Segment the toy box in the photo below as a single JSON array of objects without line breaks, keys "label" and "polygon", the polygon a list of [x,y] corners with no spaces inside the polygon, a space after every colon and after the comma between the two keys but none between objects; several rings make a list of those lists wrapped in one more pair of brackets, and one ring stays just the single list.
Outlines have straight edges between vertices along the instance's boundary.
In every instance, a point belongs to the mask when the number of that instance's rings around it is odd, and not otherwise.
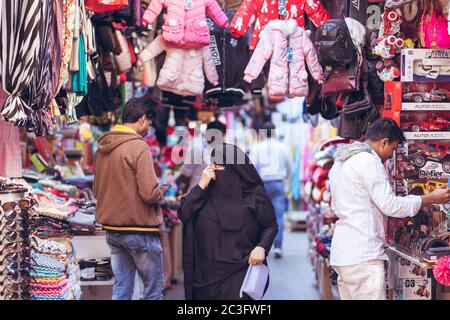
[{"label": "toy box", "polygon": [[406,139],[411,140],[415,140],[419,139],[426,140],[439,140],[450,139],[450,111],[438,111],[434,112],[426,111],[418,111],[414,112],[402,112],[400,116],[401,129],[405,132]]},{"label": "toy box", "polygon": [[401,51],[401,78],[402,82],[428,82],[433,81],[446,82],[450,82],[450,49],[405,49]]},{"label": "toy box", "polygon": [[439,180],[444,182],[447,181],[450,174],[450,140],[410,140],[396,151],[396,163],[397,163],[395,175],[396,179],[424,179]]},{"label": "toy box", "polygon": [[397,261],[398,275],[399,278],[426,279],[427,277],[427,270],[420,267],[409,260],[401,257],[397,257]]},{"label": "toy box", "polygon": [[398,287],[399,294],[398,298],[402,300],[431,300],[432,296],[432,283],[431,279],[413,279],[409,278],[407,279],[399,279]]},{"label": "toy box", "polygon": [[442,83],[438,82],[422,83],[403,83],[402,88],[402,111],[443,111],[450,110],[450,83]]},{"label": "toy box", "polygon": [[400,115],[402,107],[402,83],[397,81],[384,82],[384,104],[383,117],[390,118],[397,122],[398,125],[400,125]]}]

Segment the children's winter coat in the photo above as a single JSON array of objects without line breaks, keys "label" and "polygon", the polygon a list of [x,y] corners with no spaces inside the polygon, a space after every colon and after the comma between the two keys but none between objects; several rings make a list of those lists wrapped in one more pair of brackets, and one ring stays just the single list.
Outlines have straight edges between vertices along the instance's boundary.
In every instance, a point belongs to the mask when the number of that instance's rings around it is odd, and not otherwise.
[{"label": "children's winter coat", "polygon": [[[259,35],[263,27],[267,25],[271,21],[279,19],[279,0],[245,0],[239,9],[230,26],[233,36],[237,38],[245,36],[248,30],[253,26],[253,33],[250,42],[250,49],[254,49],[257,44]],[[286,14],[283,19],[295,19],[300,27],[305,26],[305,11],[311,21],[312,20],[317,27],[321,26],[325,22],[331,19],[326,10],[322,5],[319,0],[285,0]]]},{"label": "children's winter coat", "polygon": [[207,79],[214,85],[218,85],[218,76],[211,54],[209,46],[198,49],[184,49],[168,47],[162,36],[158,36],[147,48],[142,51],[139,57],[140,61],[146,61],[155,57],[166,50],[166,57],[164,65],[161,70],[156,85],[162,90],[172,92],[184,96],[200,95],[203,93],[205,80],[203,72],[204,69]]},{"label": "children's winter coat", "polygon": [[[222,30],[209,18],[207,18],[208,22],[212,26],[210,45],[211,53],[219,78],[219,86],[213,86],[206,84],[205,96],[209,98],[218,98],[220,106],[230,106],[236,104],[241,103],[245,92],[249,90],[249,85],[243,80],[244,74],[243,72],[249,61],[250,57],[247,47],[247,42],[245,38],[233,39],[229,30],[230,29]],[[225,12],[230,20],[234,17],[234,13],[227,10]]]},{"label": "children's winter coat", "polygon": [[[245,75],[244,80],[250,82],[258,76],[267,60],[271,58],[268,84],[270,96],[308,96],[308,75],[305,64],[306,63],[313,78],[319,81],[323,79],[323,71],[318,61],[317,53],[313,44],[305,30],[297,25],[296,20],[290,20],[275,20],[270,22],[261,33],[259,42],[244,73]],[[291,50],[292,54],[287,53]]]},{"label": "children's winter coat", "polygon": [[153,0],[147,8],[143,17],[143,21],[145,25],[153,23],[163,8],[167,8],[167,14],[163,28],[163,38],[169,46],[188,49],[197,49],[209,45],[210,37],[209,29],[207,24],[205,12],[222,28],[228,26],[228,20],[225,14],[215,0]]}]

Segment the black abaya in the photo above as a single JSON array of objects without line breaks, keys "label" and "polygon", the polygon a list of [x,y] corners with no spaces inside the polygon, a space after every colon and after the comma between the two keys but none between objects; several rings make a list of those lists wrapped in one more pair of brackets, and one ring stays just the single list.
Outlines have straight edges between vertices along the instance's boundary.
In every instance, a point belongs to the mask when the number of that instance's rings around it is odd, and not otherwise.
[{"label": "black abaya", "polygon": [[[225,171],[216,171],[217,180],[204,190],[199,186],[194,187],[186,197],[182,198],[178,215],[184,226],[183,262],[186,299],[197,299],[208,300],[212,299],[227,300],[239,300],[239,292],[249,266],[248,261],[251,251],[257,246],[263,247],[268,254],[278,230],[272,203],[266,195],[259,176],[253,166],[244,165],[229,165]],[[235,192],[228,192],[227,188],[232,188],[234,183]],[[244,299],[250,298],[244,294]]]},{"label": "black abaya", "polygon": [[215,213],[210,211],[210,207],[205,205],[209,198],[209,189],[202,190],[199,186],[195,186],[187,196],[182,199],[182,204],[178,214],[184,225],[184,233],[183,262],[185,279],[185,289],[186,299],[198,299],[207,300],[211,299],[228,300],[239,300],[239,292],[249,265],[248,261],[250,253],[256,246],[262,246],[268,254],[278,230],[272,204],[268,202],[258,204],[256,210],[247,207],[244,211],[244,218],[242,230],[233,232],[223,231],[217,220]]}]

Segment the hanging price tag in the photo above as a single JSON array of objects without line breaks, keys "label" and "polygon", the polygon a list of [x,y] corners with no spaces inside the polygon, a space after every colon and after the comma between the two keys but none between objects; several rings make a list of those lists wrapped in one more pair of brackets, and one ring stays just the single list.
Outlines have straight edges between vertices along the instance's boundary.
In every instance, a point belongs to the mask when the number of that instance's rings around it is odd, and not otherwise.
[{"label": "hanging price tag", "polygon": [[287,47],[285,50],[287,57],[288,62],[292,62],[293,60],[293,49],[291,47]]},{"label": "hanging price tag", "polygon": [[185,9],[187,10],[191,10],[193,8],[193,4],[192,0],[185,0]]},{"label": "hanging price tag", "polygon": [[231,38],[230,43],[230,44],[233,48],[237,46],[237,39],[235,38]]}]

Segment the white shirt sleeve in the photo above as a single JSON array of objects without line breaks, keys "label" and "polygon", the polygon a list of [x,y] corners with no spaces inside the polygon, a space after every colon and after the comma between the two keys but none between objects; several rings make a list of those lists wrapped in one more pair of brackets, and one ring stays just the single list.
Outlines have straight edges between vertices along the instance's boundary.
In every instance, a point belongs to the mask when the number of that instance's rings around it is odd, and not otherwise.
[{"label": "white shirt sleeve", "polygon": [[412,195],[404,197],[398,196],[395,195],[390,184],[385,170],[382,164],[375,159],[371,154],[370,157],[370,161],[365,162],[364,168],[359,168],[358,172],[365,187],[372,200],[384,215],[397,218],[411,217],[417,214],[421,207],[422,203],[421,197]]}]

